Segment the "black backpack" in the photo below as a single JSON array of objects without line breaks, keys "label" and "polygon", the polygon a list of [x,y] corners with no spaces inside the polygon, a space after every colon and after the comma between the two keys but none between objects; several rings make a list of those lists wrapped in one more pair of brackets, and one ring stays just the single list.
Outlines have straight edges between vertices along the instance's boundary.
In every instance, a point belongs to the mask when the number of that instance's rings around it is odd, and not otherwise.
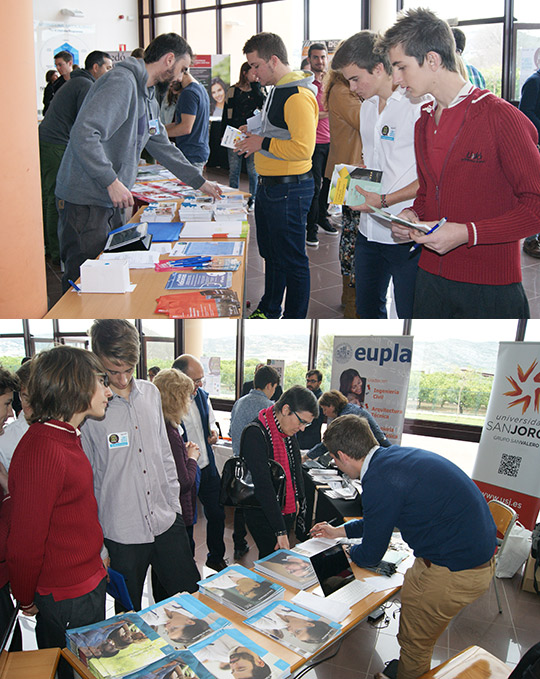
[{"label": "black backpack", "polygon": [[540,566],[540,523],[537,523],[535,527],[532,532],[531,554],[534,560],[535,558],[535,563],[533,579],[534,588],[537,594],[540,594],[539,590],[539,586],[537,580],[537,573]]}]

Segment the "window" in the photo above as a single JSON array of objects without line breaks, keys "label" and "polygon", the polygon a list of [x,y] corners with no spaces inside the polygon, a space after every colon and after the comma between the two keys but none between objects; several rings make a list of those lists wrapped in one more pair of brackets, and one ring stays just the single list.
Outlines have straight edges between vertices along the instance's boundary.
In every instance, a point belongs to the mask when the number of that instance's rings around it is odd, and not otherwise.
[{"label": "window", "polygon": [[469,320],[465,321],[445,320],[431,321],[413,320],[411,333],[414,338],[412,363],[406,417],[422,420],[431,420],[462,425],[482,426],[484,420],[496,365],[499,341],[513,341],[516,333],[516,322],[499,320]]},{"label": "window", "polygon": [[263,26],[262,30],[278,34],[283,40],[287,48],[289,63],[293,69],[299,68],[301,61],[301,55],[304,27],[303,3],[302,0],[282,0],[278,2],[265,3],[262,7],[262,18]]},{"label": "window", "polygon": [[175,324],[173,320],[142,320],[142,327],[143,334],[142,349],[146,373],[150,367],[156,366],[161,369],[170,368],[175,358],[175,345],[174,340],[175,328]]},{"label": "window", "polygon": [[185,338],[186,340],[185,351],[210,362],[210,372],[206,369],[206,381],[204,387],[213,397],[235,400],[236,343],[237,320],[207,320],[186,322]]},{"label": "window", "polygon": [[261,323],[255,320],[246,320],[245,326],[244,381],[252,380],[257,363],[267,364],[267,360],[284,361],[284,378],[281,384],[284,391],[296,383],[305,386],[305,372],[307,371],[310,324],[309,320],[287,320],[265,321]]},{"label": "window", "polygon": [[362,3],[357,0],[334,0],[332,3],[332,11],[328,12],[329,6],[327,0],[310,0],[309,31],[310,40],[344,39],[361,30],[361,11]]},{"label": "window", "polygon": [[241,65],[244,63],[245,59],[242,49],[245,43],[250,37],[256,33],[256,10],[255,5],[249,5],[237,7],[227,8],[222,9],[223,35],[223,53],[231,55],[231,84],[237,83]]}]

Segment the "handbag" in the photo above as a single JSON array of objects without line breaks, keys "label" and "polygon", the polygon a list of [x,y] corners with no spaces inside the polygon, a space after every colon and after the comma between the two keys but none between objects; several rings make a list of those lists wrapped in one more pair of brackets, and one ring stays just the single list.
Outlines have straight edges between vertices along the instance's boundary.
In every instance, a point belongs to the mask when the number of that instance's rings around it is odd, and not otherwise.
[{"label": "handbag", "polygon": [[[256,497],[251,473],[246,464],[244,459],[240,457],[231,457],[225,463],[222,471],[219,503],[225,506],[248,508],[260,508],[260,503]],[[286,476],[282,465],[269,456],[267,461],[279,508],[283,508],[285,500]]]}]

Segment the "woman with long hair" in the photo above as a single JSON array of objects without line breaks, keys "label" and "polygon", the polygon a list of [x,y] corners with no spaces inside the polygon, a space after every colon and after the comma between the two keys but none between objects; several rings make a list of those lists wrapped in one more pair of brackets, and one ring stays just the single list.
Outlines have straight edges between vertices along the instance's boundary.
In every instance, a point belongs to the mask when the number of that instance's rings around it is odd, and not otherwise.
[{"label": "woman with long hair", "polygon": [[[237,128],[246,124],[247,119],[253,116],[256,110],[262,109],[266,94],[257,79],[248,62],[244,62],[241,67],[238,82],[231,86],[227,91],[224,104],[222,120],[222,135],[227,125]],[[229,185],[234,188],[238,188],[242,162],[242,157],[232,149],[227,149],[229,165]],[[250,198],[248,202],[248,207],[252,208],[257,185],[258,176],[255,170],[254,153],[246,158],[246,166],[248,175]]]},{"label": "woman with long hair", "polygon": [[365,390],[366,380],[360,376],[357,370],[350,368],[343,371],[340,376],[339,390],[347,399],[350,402],[360,405],[364,402],[365,396]]},{"label": "woman with long hair", "polygon": [[[289,534],[299,513],[304,509],[304,488],[300,452],[295,434],[309,426],[318,413],[318,407],[316,399],[312,392],[303,387],[295,385],[283,393],[279,400],[273,405],[260,411],[258,417],[243,430],[240,446],[240,454],[252,475],[256,499],[260,504],[260,508],[245,508],[244,512],[247,526],[259,550],[259,558],[263,558],[277,549],[289,547]],[[273,459],[284,468],[286,479],[285,504],[280,508],[273,485],[268,463],[269,458]]]},{"label": "woman with long hair", "polygon": [[[336,164],[362,165],[362,143],[360,135],[360,113],[361,99],[350,90],[349,84],[340,71],[329,68],[323,83],[325,98],[324,104],[329,116],[330,136],[330,149],[324,176],[330,180]],[[342,207],[342,230],[339,247],[339,254],[343,285],[342,300],[345,318],[356,318],[354,267],[354,250],[360,217],[347,206]]]},{"label": "woman with long hair", "polygon": [[211,99],[212,97],[210,115],[216,117],[222,117],[226,92],[227,88],[227,84],[219,77],[214,77],[211,81]]}]

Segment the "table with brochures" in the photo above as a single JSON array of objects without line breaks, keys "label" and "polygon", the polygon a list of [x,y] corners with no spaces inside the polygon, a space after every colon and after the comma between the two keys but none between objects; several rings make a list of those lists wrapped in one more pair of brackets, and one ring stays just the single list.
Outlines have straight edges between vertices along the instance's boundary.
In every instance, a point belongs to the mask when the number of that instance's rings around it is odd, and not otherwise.
[{"label": "table with brochures", "polygon": [[[165,314],[155,313],[157,303],[157,299],[172,292],[176,295],[186,295],[184,291],[167,291],[165,287],[171,275],[170,271],[158,272],[152,269],[129,269],[130,282],[137,285],[133,292],[117,293],[78,293],[71,289],[48,311],[44,318],[50,319],[73,318],[168,318]],[[240,306],[240,314],[230,316],[230,318],[240,318],[245,296],[245,275],[249,232],[244,239],[227,239],[234,242],[244,241],[243,255],[239,256],[240,266],[237,270],[232,272],[232,282],[231,289],[236,293]],[[132,218],[129,222],[139,222],[143,207]],[[185,238],[186,242],[206,243],[215,241],[195,240]],[[169,257],[161,255],[160,261]]]}]

